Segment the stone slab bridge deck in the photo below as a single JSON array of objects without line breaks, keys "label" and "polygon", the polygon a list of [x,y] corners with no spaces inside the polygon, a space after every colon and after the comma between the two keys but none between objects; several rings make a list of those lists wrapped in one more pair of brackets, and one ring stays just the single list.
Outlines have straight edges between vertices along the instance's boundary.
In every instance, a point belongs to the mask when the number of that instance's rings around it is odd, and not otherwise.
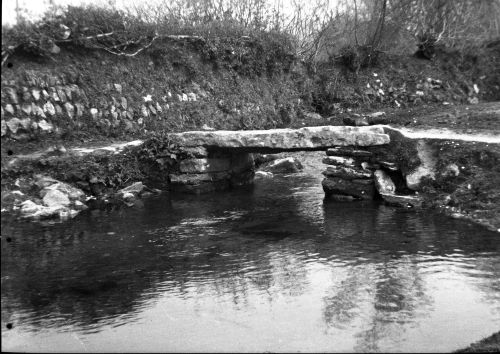
[{"label": "stone slab bridge deck", "polygon": [[347,146],[362,147],[386,145],[390,142],[390,136],[386,134],[383,127],[376,126],[366,127],[336,126],[319,126],[315,127],[305,127],[298,129],[281,129],[238,131],[192,131],[173,134],[169,134],[168,138],[191,157],[180,161],[176,173],[171,173],[169,177],[172,189],[187,192],[199,193],[226,188],[230,186],[250,184],[253,180],[255,167],[252,153],[262,153],[307,150],[326,150],[333,147],[343,147]]},{"label": "stone slab bridge deck", "polygon": [[[394,201],[394,193],[398,190],[418,190],[423,177],[433,178],[437,162],[438,152],[437,146],[445,141],[456,141],[491,144],[500,144],[500,134],[478,135],[465,134],[443,129],[420,130],[399,129],[383,125],[361,127],[345,126],[327,126],[305,127],[298,129],[284,129],[233,131],[194,131],[168,134],[169,140],[187,152],[190,157],[180,161],[175,173],[169,174],[172,189],[197,193],[221,189],[231,186],[252,183],[254,176],[254,163],[252,153],[271,153],[290,151],[325,150],[327,155],[323,161],[327,166],[324,172],[323,188],[326,194],[359,199],[371,199],[378,193]],[[398,174],[406,181],[405,185],[396,186],[390,179],[388,174]]]},{"label": "stone slab bridge deck", "polygon": [[346,126],[318,126],[314,127],[305,127],[298,129],[282,129],[235,131],[191,131],[182,133],[170,134],[169,138],[175,143],[182,147],[190,148],[199,147],[204,147],[211,150],[224,149],[230,149],[236,151],[250,152],[308,150],[325,150],[330,147],[341,146],[358,146],[362,147],[388,144],[390,140],[389,135],[385,133],[383,126],[356,127]]}]

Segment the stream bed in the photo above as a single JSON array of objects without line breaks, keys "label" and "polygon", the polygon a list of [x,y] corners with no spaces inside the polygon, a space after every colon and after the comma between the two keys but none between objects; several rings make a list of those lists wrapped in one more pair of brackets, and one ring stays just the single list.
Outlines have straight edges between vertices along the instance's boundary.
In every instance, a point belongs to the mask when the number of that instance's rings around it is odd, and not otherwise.
[{"label": "stream bed", "polygon": [[193,352],[265,352],[354,352],[401,351],[406,352],[453,351],[500,330],[500,235],[463,220],[457,220],[427,211],[418,212],[386,206],[377,202],[343,202],[325,201],[321,183],[321,155],[311,152],[306,159],[304,172],[257,180],[253,186],[205,195],[166,194],[146,200],[135,207],[85,211],[69,222],[44,224],[2,220],[1,296],[2,351],[72,352]]}]

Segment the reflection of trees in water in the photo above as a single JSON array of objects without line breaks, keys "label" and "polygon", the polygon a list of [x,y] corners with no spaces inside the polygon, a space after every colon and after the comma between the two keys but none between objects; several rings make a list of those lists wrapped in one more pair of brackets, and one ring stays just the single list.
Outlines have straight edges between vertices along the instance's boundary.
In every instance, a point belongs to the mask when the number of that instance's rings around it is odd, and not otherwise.
[{"label": "reflection of trees in water", "polygon": [[359,341],[355,351],[378,351],[377,344],[385,338],[393,340],[399,337],[403,329],[402,324],[415,321],[417,317],[423,316],[431,305],[431,300],[426,293],[417,264],[408,256],[393,261],[389,255],[386,261],[354,265],[348,270],[345,279],[331,287],[328,295],[323,299],[324,303],[323,316],[328,327],[343,328],[350,325],[355,321],[368,324],[363,331],[357,334]]},{"label": "reflection of trees in water", "polygon": [[358,351],[377,351],[379,343],[384,340],[397,341],[403,339],[404,324],[414,322],[420,317],[425,316],[432,305],[432,300],[426,293],[418,265],[412,260],[410,256],[391,262],[381,264],[377,267],[379,272],[374,288],[373,310],[364,330],[357,335],[359,339],[354,349]]},{"label": "reflection of trees in water", "polygon": [[[113,321],[126,315],[130,319],[165,291],[182,298],[195,298],[201,294],[230,299],[236,308],[248,307],[254,293],[273,301],[273,295],[298,296],[308,290],[310,275],[305,262],[337,262],[347,274],[340,285],[337,280],[324,299],[324,320],[330,326],[347,325],[360,316],[359,304],[368,301],[375,304],[370,321],[372,325],[362,340],[368,347],[370,334],[381,336],[390,326],[384,323],[384,316],[402,316],[393,320],[406,321],[416,316],[426,301],[417,266],[411,258],[419,252],[429,250],[428,245],[440,244],[432,249],[433,254],[444,254],[460,247],[464,253],[492,250],[493,244],[482,244],[482,238],[475,237],[474,242],[452,233],[450,237],[438,234],[444,227],[427,218],[370,203],[326,203],[321,212],[311,195],[287,194],[294,183],[283,180],[277,187],[271,183],[253,193],[238,192],[173,200],[166,198],[146,202],[146,209],[122,209],[109,214],[97,211],[84,213],[71,223],[52,226],[25,224],[10,228],[2,223],[2,235],[11,235],[15,241],[8,245],[2,241],[2,275],[10,276],[2,284],[2,320],[7,322],[10,316],[22,309],[22,321],[37,321],[41,318],[53,319],[48,325],[56,326],[72,323],[86,328]],[[323,211],[324,223],[318,223],[318,217]]]},{"label": "reflection of trees in water", "polygon": [[369,266],[359,266],[355,267],[350,267],[347,271],[346,277],[338,283],[336,281],[329,290],[327,296],[323,298],[324,303],[323,316],[325,322],[328,327],[344,328],[352,323],[352,321],[360,316],[361,306],[367,293],[370,291],[369,286],[373,276],[372,271]]},{"label": "reflection of trees in water", "polygon": [[[325,203],[325,233],[332,238],[327,250],[337,249],[334,253],[338,260],[347,259],[358,259],[347,272],[345,278],[339,283],[334,283],[324,300],[324,318],[327,326],[341,328],[350,325],[357,320],[364,323],[362,332],[358,333],[358,343],[354,349],[358,351],[377,351],[379,343],[386,339],[393,341],[401,336],[405,323],[412,322],[427,312],[432,301],[426,291],[420,264],[421,254],[447,256],[459,249],[464,254],[470,253],[472,263],[475,264],[478,250],[491,249],[490,236],[484,234],[484,244],[481,237],[474,237],[474,242],[470,242],[471,237],[465,237],[458,231],[451,231],[458,228],[448,219],[426,215],[417,215],[400,210],[381,206],[372,208],[371,213],[357,213],[354,209],[356,204]],[[489,259],[485,261],[488,269],[494,267],[495,260]],[[496,282],[486,281],[491,287]],[[365,206],[365,210],[370,208],[369,204]],[[372,309],[366,309],[367,303]],[[495,292],[490,289],[487,293]]]}]

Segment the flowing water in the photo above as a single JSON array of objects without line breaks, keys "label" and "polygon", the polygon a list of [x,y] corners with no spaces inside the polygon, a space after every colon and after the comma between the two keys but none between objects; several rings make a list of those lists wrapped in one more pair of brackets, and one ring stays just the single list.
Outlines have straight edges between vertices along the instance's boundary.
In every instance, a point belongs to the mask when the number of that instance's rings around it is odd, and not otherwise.
[{"label": "flowing water", "polygon": [[39,224],[2,222],[1,298],[2,306],[2,350],[7,351],[167,351],[243,351],[247,352],[280,351],[407,351],[452,351],[500,330],[500,235],[468,223],[427,212],[412,212],[372,202],[326,202],[321,188],[320,155],[313,155],[304,173],[256,181],[253,187],[198,196],[168,195],[150,199],[132,208],[86,211],[70,222],[61,224]]}]

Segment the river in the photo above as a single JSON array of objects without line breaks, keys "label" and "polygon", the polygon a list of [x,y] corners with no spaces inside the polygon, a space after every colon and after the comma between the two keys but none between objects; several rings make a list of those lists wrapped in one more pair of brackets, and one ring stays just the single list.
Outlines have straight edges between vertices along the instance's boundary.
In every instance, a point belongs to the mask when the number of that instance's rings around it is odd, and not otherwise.
[{"label": "river", "polygon": [[258,180],[250,187],[204,195],[166,194],[146,200],[133,207],[88,210],[66,223],[33,223],[2,220],[1,300],[2,351],[73,352],[193,351],[302,352],[450,351],[464,347],[500,329],[500,235],[467,222],[424,211],[416,212],[386,206],[376,202],[325,202],[321,184],[321,155],[310,153],[303,173]]}]

